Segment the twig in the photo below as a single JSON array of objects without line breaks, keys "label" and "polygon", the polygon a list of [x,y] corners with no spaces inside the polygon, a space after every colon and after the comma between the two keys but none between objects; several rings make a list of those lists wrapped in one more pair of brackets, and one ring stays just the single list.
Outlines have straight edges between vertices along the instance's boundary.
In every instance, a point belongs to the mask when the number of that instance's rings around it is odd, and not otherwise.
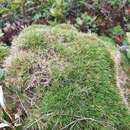
[{"label": "twig", "polygon": [[0,86],[0,106],[5,110],[6,109],[4,96],[2,86]]},{"label": "twig", "polygon": [[[42,116],[38,119],[33,122],[24,129],[25,130],[26,130],[32,126],[40,121],[40,120],[44,119],[44,115]],[[49,114],[46,115],[49,116],[53,114],[54,113],[51,113]]]},{"label": "twig", "polygon": [[[105,127],[107,127],[104,123],[106,122],[101,121],[91,118],[83,117],[79,116],[75,116],[74,114],[74,116],[65,114],[57,114],[54,116],[59,116],[57,115],[63,116],[67,116],[75,118],[78,118],[66,125],[66,126],[59,130],[63,130],[71,126],[72,124],[73,126],[71,127],[75,127],[74,126],[77,122],[84,121],[90,121],[95,122]],[[112,130],[118,130],[116,128],[112,127]]]},{"label": "twig", "polygon": [[23,109],[27,116],[27,111],[24,106],[16,90],[16,94],[18,98]]},{"label": "twig", "polygon": [[59,130],[63,130],[67,128],[72,125],[77,123],[77,120],[76,120],[72,121],[72,122],[68,124],[64,127],[61,129]]},{"label": "twig", "polygon": [[24,130],[26,130],[38,122],[44,118],[43,115],[42,117],[36,120],[25,128]]},{"label": "twig", "polygon": [[[108,127],[104,125],[102,121],[99,121],[92,118],[88,118],[84,117],[83,118],[77,119],[73,121],[61,129],[59,130],[64,130],[72,125],[73,125],[74,128],[74,126],[77,122],[84,121],[90,121],[95,122],[105,127]],[[118,130],[116,128],[112,128],[112,130]]]},{"label": "twig", "polygon": [[10,114],[6,106],[5,101],[4,95],[3,92],[2,86],[0,86],[0,105],[2,109],[3,112],[6,113],[6,114],[9,118],[12,123],[13,121],[13,119]]}]

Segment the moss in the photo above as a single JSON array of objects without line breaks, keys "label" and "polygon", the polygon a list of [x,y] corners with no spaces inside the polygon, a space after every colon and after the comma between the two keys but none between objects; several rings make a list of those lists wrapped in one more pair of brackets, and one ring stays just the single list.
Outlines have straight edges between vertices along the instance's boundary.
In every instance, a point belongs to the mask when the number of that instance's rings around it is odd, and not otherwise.
[{"label": "moss", "polygon": [[[31,129],[35,128],[39,129],[39,126],[44,126],[39,130],[46,129],[60,129],[66,127],[66,129],[70,129],[77,130],[82,129],[86,130],[90,129],[97,130],[110,130],[114,128],[120,130],[130,130],[130,116],[120,97],[116,84],[114,63],[112,59],[108,49],[110,44],[111,49],[111,44],[107,41],[99,39],[96,35],[91,34],[85,34],[81,33],[74,29],[67,27],[62,29],[61,25],[54,27],[38,25],[34,25],[30,27],[25,29],[19,36],[15,42],[22,48],[26,48],[27,54],[24,58],[20,58],[20,60],[15,60],[9,70],[8,74],[10,74],[6,83],[7,84],[8,82],[11,87],[10,78],[15,77],[22,80],[14,80],[13,82],[17,88],[17,84],[22,88],[26,89],[30,83],[23,79],[30,78],[33,73],[30,73],[30,68],[34,68],[34,66],[40,63],[40,69],[42,65],[44,69],[43,78],[45,76],[51,81],[46,85],[41,83],[34,85],[35,91],[33,91],[37,96],[36,101],[32,107],[30,111],[29,115],[24,124],[25,128]],[[42,120],[30,126],[34,121],[42,117],[43,116]],[[30,53],[35,55],[29,57]],[[104,42],[109,44],[105,46]],[[20,95],[25,95],[25,93],[21,93]],[[44,67],[45,63],[47,65]],[[40,80],[41,82],[44,80]]]}]

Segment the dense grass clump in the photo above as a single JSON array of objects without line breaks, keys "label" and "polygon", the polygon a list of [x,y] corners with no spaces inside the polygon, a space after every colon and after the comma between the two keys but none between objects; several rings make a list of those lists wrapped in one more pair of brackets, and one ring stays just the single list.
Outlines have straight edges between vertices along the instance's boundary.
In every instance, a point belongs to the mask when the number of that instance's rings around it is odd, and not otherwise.
[{"label": "dense grass clump", "polygon": [[[25,58],[19,60],[13,59],[12,64],[8,69],[8,73],[6,83],[10,86],[13,84],[13,87],[18,87],[17,84],[24,88],[19,95],[24,97],[24,101],[28,100],[27,97],[36,99],[31,107],[28,111],[28,117],[24,124],[25,129],[31,130],[34,129],[45,130],[45,129],[49,130],[53,129],[58,130],[109,130],[115,129],[120,130],[130,130],[130,117],[126,108],[123,103],[121,99],[116,85],[115,70],[114,63],[111,55],[108,50],[108,45],[112,45],[108,43],[107,47],[103,44],[107,41],[99,40],[95,35],[91,34],[84,34],[79,32],[73,28],[69,29],[69,26],[65,28],[65,25],[60,25],[55,27],[51,27],[38,25],[34,25],[24,30],[14,42],[18,44],[21,48],[26,53]],[[33,93],[31,97],[27,90],[29,89]],[[14,66],[15,71],[11,72]],[[13,83],[10,82],[11,81],[13,76]],[[30,83],[34,83],[30,86],[29,88]]]},{"label": "dense grass clump", "polygon": [[[66,29],[64,23],[63,25],[59,25],[58,27],[58,25],[54,28],[48,27],[50,26],[40,25],[34,25],[28,28],[27,28],[24,30],[22,32],[19,36],[18,38],[18,42],[19,46],[21,46],[23,48],[37,49],[40,48],[44,49],[50,46],[50,44],[55,44],[61,42],[71,42],[76,38],[78,34],[76,30],[73,26],[69,25],[66,26]],[[72,30],[69,30],[69,28],[72,28]],[[63,29],[60,28],[62,27]],[[67,31],[68,30],[70,31]]]}]

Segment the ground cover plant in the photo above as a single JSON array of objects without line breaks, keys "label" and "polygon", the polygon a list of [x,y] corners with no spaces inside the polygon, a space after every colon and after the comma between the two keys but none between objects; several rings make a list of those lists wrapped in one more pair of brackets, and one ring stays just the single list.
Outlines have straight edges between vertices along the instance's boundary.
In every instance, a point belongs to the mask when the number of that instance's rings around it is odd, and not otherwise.
[{"label": "ground cover plant", "polygon": [[[52,27],[50,26],[34,25],[23,30],[18,37],[14,40],[12,48],[16,47],[14,55],[10,62],[8,61],[5,65],[7,72],[7,74],[4,82],[7,90],[10,91],[6,95],[7,99],[10,98],[8,105],[13,109],[12,113],[17,113],[22,125],[22,129],[31,130],[40,129],[38,130],[62,129],[60,130],[69,129],[77,130],[79,129],[110,130],[114,129],[121,130],[129,130],[130,126],[129,125],[130,118],[128,111],[121,98],[117,87],[116,80],[115,63],[112,55],[109,50],[111,48],[114,53],[115,47],[111,44],[109,40],[105,41],[100,39],[94,34],[86,34],[79,32],[72,26],[63,24]],[[11,92],[12,97],[8,96]]]}]

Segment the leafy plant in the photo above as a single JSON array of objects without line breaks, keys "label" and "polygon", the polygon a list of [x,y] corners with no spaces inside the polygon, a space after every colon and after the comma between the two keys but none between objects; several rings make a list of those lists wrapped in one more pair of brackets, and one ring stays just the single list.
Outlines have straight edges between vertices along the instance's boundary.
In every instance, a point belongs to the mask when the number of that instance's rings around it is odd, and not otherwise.
[{"label": "leafy plant", "polygon": [[97,31],[96,18],[97,17],[93,17],[89,15],[88,16],[85,12],[83,15],[82,13],[82,16],[77,18],[76,20],[77,24],[81,29],[83,31],[89,31],[96,32]]},{"label": "leafy plant", "polygon": [[122,0],[111,0],[107,2],[109,3],[113,6],[116,6],[122,4]]},{"label": "leafy plant", "polygon": [[112,30],[113,35],[115,35],[119,33],[122,34],[124,33],[122,27],[120,25],[116,25],[118,26],[115,26]]},{"label": "leafy plant", "polygon": [[128,42],[126,41],[125,40],[125,33],[120,25],[118,25],[114,27],[111,31],[111,36],[115,41],[117,43],[121,45],[121,44],[125,44]]},{"label": "leafy plant", "polygon": [[64,0],[55,0],[50,11],[52,16],[56,18],[57,20],[60,19],[61,20],[63,18],[64,14],[64,4],[65,6]]}]

